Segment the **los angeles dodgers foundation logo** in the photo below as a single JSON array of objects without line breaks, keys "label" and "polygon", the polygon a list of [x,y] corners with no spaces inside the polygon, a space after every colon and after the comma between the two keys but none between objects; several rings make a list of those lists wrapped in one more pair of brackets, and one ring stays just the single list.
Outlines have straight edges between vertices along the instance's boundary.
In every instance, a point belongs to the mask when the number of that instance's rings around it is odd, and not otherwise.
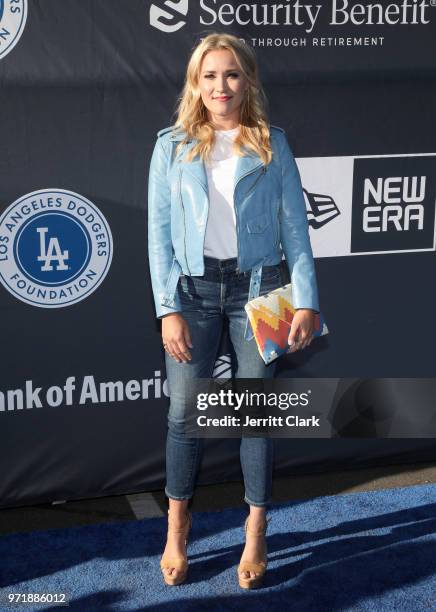
[{"label": "los angeles dodgers foundation logo", "polygon": [[108,223],[95,204],[78,194],[68,190],[51,189],[32,192],[23,196],[11,204],[0,217],[0,280],[4,287],[20,300],[37,307],[56,308],[72,305],[88,297],[103,281],[111,264],[113,249],[112,235]]},{"label": "los angeles dodgers foundation logo", "polygon": [[9,53],[18,42],[23,32],[27,17],[27,0],[0,0],[0,60]]}]

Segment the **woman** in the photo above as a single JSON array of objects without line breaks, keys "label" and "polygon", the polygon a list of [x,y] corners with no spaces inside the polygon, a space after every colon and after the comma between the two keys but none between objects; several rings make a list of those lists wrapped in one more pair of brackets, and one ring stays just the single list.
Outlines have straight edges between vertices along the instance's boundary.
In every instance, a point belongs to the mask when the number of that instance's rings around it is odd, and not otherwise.
[{"label": "woman", "polygon": [[[167,543],[160,563],[166,584],[179,584],[185,580],[187,572],[186,542],[192,518],[187,504],[193,493],[203,440],[185,437],[183,426],[194,378],[211,378],[224,319],[228,320],[230,337],[236,358],[235,378],[269,378],[274,375],[275,363],[266,366],[259,355],[244,309],[247,300],[282,286],[280,262],[284,253],[291,277],[295,314],[289,336],[292,352],[305,347],[311,342],[318,302],[316,280],[300,177],[283,129],[269,125],[266,114],[266,99],[260,83],[253,49],[231,34],[211,33],[195,48],[190,58],[175,125],[159,132],[150,165],[148,199],[148,237],[150,270],[157,315],[162,321],[162,334],[170,396],[166,453],[166,494],[169,499]],[[273,447],[270,437],[241,438],[240,456],[245,488],[245,500],[251,509],[245,523],[246,543],[238,569],[240,587],[247,588],[259,586],[266,568],[266,509],[271,499]]]}]

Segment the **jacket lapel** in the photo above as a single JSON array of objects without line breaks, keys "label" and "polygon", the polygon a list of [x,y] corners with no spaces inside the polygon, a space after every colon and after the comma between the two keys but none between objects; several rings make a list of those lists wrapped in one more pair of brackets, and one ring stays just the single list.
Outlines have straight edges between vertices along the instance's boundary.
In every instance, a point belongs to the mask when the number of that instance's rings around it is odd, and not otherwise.
[{"label": "jacket lapel", "polygon": [[[179,156],[181,168],[199,183],[208,195],[208,190],[207,177],[205,165],[198,155],[190,162],[184,162],[180,160],[186,155],[188,150],[194,146],[194,142],[190,141],[186,146],[183,152]],[[238,156],[235,170],[234,187],[244,175],[249,173],[257,167],[259,167],[263,165],[261,158],[254,152],[243,146],[243,150],[245,154],[242,158]],[[174,138],[173,136],[172,140],[181,140],[182,137]]]}]

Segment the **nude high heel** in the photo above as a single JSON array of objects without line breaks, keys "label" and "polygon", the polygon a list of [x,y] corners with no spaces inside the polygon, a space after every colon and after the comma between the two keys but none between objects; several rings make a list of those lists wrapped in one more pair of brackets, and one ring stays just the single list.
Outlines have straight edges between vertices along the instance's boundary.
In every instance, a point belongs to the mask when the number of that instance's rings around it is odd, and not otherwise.
[{"label": "nude high heel", "polygon": [[[267,557],[265,553],[264,559],[258,562],[250,562],[241,560],[237,570],[239,581],[239,587],[246,589],[251,589],[259,587],[262,583],[267,566]],[[248,527],[249,516],[247,516],[245,523],[245,535],[247,531],[252,535],[260,537],[265,537],[266,532],[269,520],[269,518],[266,519],[264,527],[254,530]],[[257,576],[253,577],[245,578],[240,574],[246,571],[256,572]],[[265,544],[265,550],[266,548],[266,542]]]},{"label": "nude high heel", "polygon": [[[187,556],[179,557],[175,557],[163,555],[160,562],[160,566],[162,570],[165,569],[174,568],[178,570],[178,574],[175,578],[165,573],[163,573],[164,580],[167,585],[175,586],[181,584],[186,580],[188,568],[188,563]],[[175,533],[185,533],[185,546],[187,545],[189,537],[189,531],[192,525],[192,513],[187,508],[186,513],[186,520],[185,525],[181,528],[176,528],[171,524],[172,522],[169,515],[169,509],[168,512],[168,532]]]}]

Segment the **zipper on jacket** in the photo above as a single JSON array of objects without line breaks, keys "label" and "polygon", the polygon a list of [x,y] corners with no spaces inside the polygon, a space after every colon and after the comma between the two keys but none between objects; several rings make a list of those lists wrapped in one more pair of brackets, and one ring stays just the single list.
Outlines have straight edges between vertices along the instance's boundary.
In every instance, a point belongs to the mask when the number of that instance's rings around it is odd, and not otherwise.
[{"label": "zipper on jacket", "polygon": [[[240,271],[240,254],[239,225],[239,221],[238,208],[236,204],[235,194],[237,186],[242,179],[256,171],[262,164],[258,164],[257,166],[246,173],[239,178],[234,187],[233,198],[236,217],[237,242],[237,252],[238,250],[237,259],[237,270]],[[266,166],[265,165],[263,171],[256,180],[255,183],[256,184],[260,177],[264,174],[266,170]]]},{"label": "zipper on jacket", "polygon": [[266,166],[264,165],[261,172],[260,172],[258,176],[249,190],[245,195],[244,193],[244,197],[247,197],[254,189],[258,182],[260,178],[265,175],[266,171]]},{"label": "zipper on jacket", "polygon": [[182,197],[181,190],[181,183],[182,171],[180,167],[179,169],[179,197],[183,213],[183,222],[184,230],[183,234],[184,246],[184,253],[186,265],[188,271],[188,275],[191,276],[191,275],[188,263],[186,245],[186,227],[185,210]]},{"label": "zipper on jacket", "polygon": [[275,220],[276,224],[276,228],[277,226],[276,233],[276,247],[279,248],[280,246],[280,222],[279,218],[280,212],[280,201],[279,204],[277,212],[277,219],[273,218],[273,225]]}]

